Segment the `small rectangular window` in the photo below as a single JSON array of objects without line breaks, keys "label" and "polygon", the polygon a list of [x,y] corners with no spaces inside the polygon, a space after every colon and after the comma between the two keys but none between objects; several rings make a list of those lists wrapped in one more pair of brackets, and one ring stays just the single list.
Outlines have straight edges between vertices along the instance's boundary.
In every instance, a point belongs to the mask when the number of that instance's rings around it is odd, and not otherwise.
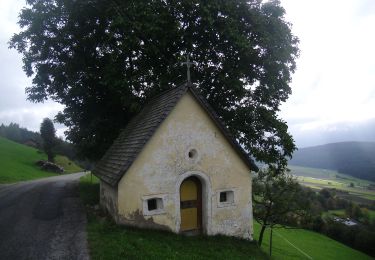
[{"label": "small rectangular window", "polygon": [[163,202],[162,198],[152,198],[147,200],[147,207],[148,211],[159,210],[163,209]]},{"label": "small rectangular window", "polygon": [[156,199],[150,199],[147,201],[148,207],[148,209],[149,211],[157,209],[157,203]]},{"label": "small rectangular window", "polygon": [[225,192],[220,192],[220,202],[226,202],[227,200],[227,193]]},{"label": "small rectangular window", "polygon": [[166,199],[166,195],[161,194],[159,195],[153,195],[143,196],[142,201],[143,215],[146,216],[150,216],[154,215],[165,214],[164,204]]},{"label": "small rectangular window", "polygon": [[234,203],[234,191],[232,190],[229,190],[225,191],[221,191],[219,194],[219,202],[218,200],[219,206],[226,206],[233,205]]}]

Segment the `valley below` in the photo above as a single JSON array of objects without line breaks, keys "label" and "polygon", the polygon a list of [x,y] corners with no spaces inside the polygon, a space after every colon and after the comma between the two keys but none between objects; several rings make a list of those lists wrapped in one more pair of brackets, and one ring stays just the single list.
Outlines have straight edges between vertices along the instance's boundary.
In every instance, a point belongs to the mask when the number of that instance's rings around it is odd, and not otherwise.
[{"label": "valley below", "polygon": [[370,181],[357,178],[348,175],[342,174],[336,171],[332,170],[289,165],[291,172],[297,179],[302,185],[306,186],[315,190],[320,190],[324,188],[329,189],[335,189],[337,196],[357,203],[364,204],[375,204],[375,182]]}]

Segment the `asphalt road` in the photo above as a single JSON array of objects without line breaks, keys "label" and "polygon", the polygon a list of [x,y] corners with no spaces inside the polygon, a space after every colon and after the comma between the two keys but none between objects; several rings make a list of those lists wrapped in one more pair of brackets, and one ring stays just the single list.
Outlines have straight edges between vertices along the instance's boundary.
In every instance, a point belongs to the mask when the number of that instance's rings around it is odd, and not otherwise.
[{"label": "asphalt road", "polygon": [[86,233],[85,229],[86,225],[86,218],[84,208],[80,201],[78,187],[78,180],[84,173],[78,173],[48,178],[32,181],[0,186],[0,259],[89,259],[87,245]]}]

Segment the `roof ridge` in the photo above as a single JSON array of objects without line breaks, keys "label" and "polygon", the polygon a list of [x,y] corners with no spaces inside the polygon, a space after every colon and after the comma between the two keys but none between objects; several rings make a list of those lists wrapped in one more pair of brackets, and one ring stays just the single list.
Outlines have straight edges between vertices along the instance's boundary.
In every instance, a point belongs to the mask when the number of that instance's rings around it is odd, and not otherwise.
[{"label": "roof ridge", "polygon": [[169,92],[180,88],[183,89],[185,88],[188,89],[190,85],[191,87],[191,83],[187,82],[185,82],[181,84],[165,90],[157,94],[149,99],[146,105],[146,106],[150,103],[154,101],[154,100],[160,98],[158,97],[163,96]]}]

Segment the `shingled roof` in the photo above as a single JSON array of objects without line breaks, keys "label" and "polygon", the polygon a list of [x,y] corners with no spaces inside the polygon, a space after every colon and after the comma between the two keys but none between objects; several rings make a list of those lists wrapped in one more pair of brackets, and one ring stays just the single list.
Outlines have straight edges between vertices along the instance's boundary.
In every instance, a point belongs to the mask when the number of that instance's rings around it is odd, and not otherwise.
[{"label": "shingled roof", "polygon": [[105,182],[112,186],[116,185],[129,168],[150,138],[176,105],[182,96],[189,90],[206,111],[229,142],[248,166],[251,170],[258,171],[258,168],[253,161],[237,142],[231,135],[223,123],[215,112],[206,101],[191,84],[186,83],[178,87],[168,90],[153,98],[142,110],[142,111],[131,120],[103,157],[98,163],[92,173]]}]

